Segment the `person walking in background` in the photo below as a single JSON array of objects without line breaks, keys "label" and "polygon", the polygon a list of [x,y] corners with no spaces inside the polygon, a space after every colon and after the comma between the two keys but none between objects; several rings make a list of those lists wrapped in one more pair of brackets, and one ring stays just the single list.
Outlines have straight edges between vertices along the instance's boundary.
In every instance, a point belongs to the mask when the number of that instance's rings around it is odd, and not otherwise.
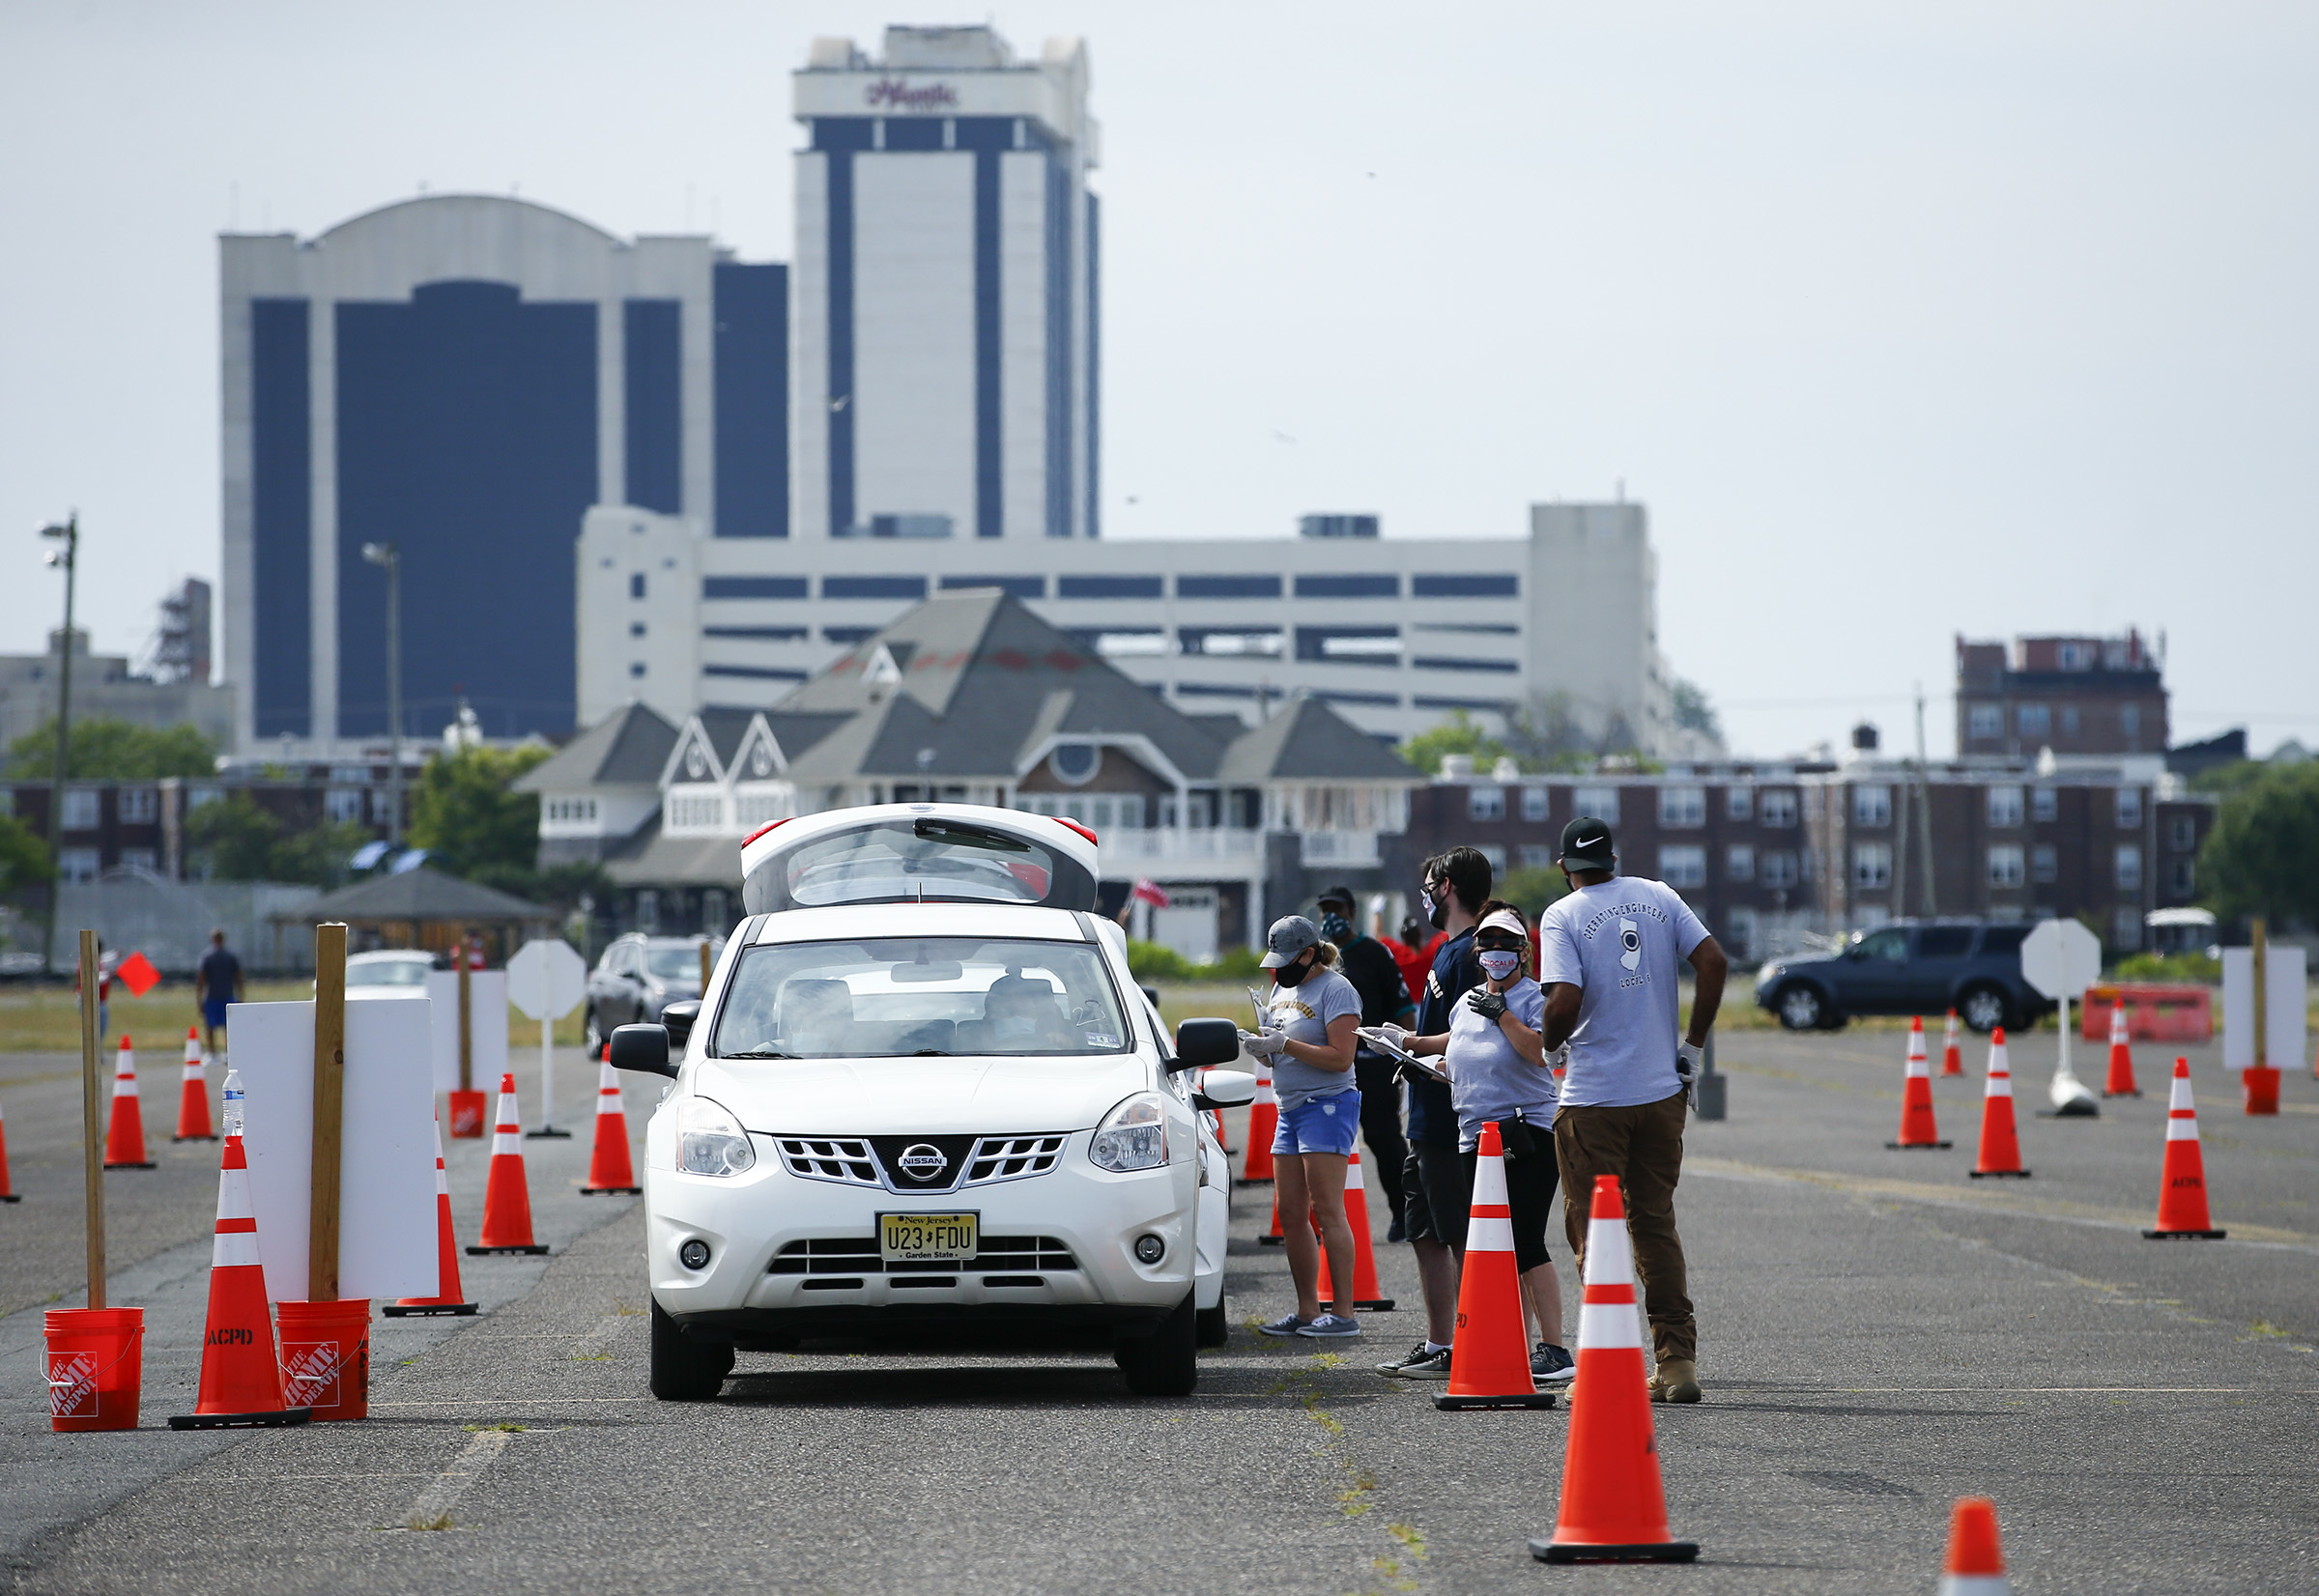
[{"label": "person walking in background", "polygon": [[[1380,1373],[1402,1378],[1447,1381],[1459,1286],[1458,1249],[1464,1244],[1471,1201],[1458,1144],[1457,1119],[1449,1086],[1411,1072],[1407,1078],[1407,1138],[1411,1149],[1404,1175],[1405,1232],[1416,1255],[1427,1318],[1427,1336],[1401,1358],[1377,1366]],[[1472,952],[1478,908],[1491,898],[1492,869],[1478,849],[1461,845],[1426,861],[1421,870],[1424,913],[1445,935],[1418,1000],[1417,1033],[1433,1036],[1449,1031],[1454,1004],[1484,979]]]},{"label": "person walking in background", "polygon": [[[1683,898],[1658,881],[1617,875],[1612,830],[1598,818],[1581,815],[1564,828],[1558,861],[1573,890],[1546,910],[1539,926],[1546,1002],[1543,1045],[1550,1052],[1568,1042],[1569,1059],[1555,1121],[1555,1145],[1565,1200],[1565,1232],[1583,1273],[1584,1241],[1594,1177],[1611,1174],[1621,1183],[1632,1249],[1654,1342],[1653,1401],[1698,1403],[1697,1330],[1672,1199],[1679,1180],[1686,1108],[1728,974],[1728,959]],[[1677,961],[1685,957],[1695,969],[1696,990],[1688,1036],[1678,1041]]]},{"label": "person walking in background", "polygon": [[206,1050],[213,1056],[218,1055],[218,1032],[226,1026],[228,1004],[244,999],[244,978],[239,958],[226,947],[226,932],[220,928],[212,930],[211,946],[198,962],[195,980],[195,995],[206,1033]]},{"label": "person walking in background", "polygon": [[[1542,1043],[1546,997],[1528,971],[1530,937],[1522,912],[1503,899],[1483,903],[1473,948],[1484,981],[1454,1006],[1447,1033],[1411,1038],[1412,1053],[1442,1056],[1451,1085],[1466,1188],[1473,1189],[1482,1124],[1493,1122],[1500,1127],[1515,1260],[1533,1346],[1531,1371],[1539,1382],[1563,1382],[1575,1376],[1575,1361],[1563,1343],[1560,1288],[1545,1239],[1559,1174],[1552,1128],[1559,1098],[1551,1060]],[[1454,1244],[1462,1265],[1463,1241]]]},{"label": "person walking in background", "polygon": [[[1415,1018],[1415,1007],[1390,952],[1376,939],[1358,930],[1352,921],[1356,902],[1349,888],[1333,885],[1319,897],[1321,935],[1338,948],[1338,969],[1360,996],[1361,1026],[1407,1025]],[[1388,1241],[1404,1240],[1404,1167],[1407,1157],[1396,1063],[1357,1042],[1355,1072],[1361,1096],[1360,1129],[1372,1154],[1368,1164],[1390,1208]]]},{"label": "person walking in background", "polygon": [[[1310,920],[1291,915],[1272,924],[1262,963],[1274,977],[1262,1032],[1245,1043],[1248,1051],[1271,1059],[1279,1107],[1274,1142],[1275,1188],[1284,1241],[1298,1300],[1297,1311],[1258,1327],[1267,1335],[1339,1338],[1360,1334],[1354,1313],[1354,1245],[1344,1205],[1346,1171],[1361,1110],[1354,1068],[1360,1001],[1351,983],[1331,967],[1336,955]],[[1335,1300],[1325,1307],[1317,1298],[1320,1249],[1326,1247]]]}]

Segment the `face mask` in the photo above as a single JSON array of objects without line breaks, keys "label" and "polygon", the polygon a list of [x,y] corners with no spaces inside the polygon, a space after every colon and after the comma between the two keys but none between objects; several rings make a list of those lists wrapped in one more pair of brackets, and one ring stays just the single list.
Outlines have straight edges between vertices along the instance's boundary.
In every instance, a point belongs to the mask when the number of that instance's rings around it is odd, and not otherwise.
[{"label": "face mask", "polygon": [[1446,928],[1446,900],[1438,904],[1429,893],[1422,893],[1419,900],[1429,924],[1437,930]]},{"label": "face mask", "polygon": [[1296,987],[1311,973],[1312,963],[1309,958],[1303,958],[1279,967],[1273,972],[1276,984],[1284,988]]},{"label": "face mask", "polygon": [[1320,928],[1324,937],[1341,947],[1353,940],[1353,928],[1349,921],[1343,916],[1331,913],[1323,916],[1320,923]]},{"label": "face mask", "polygon": [[1520,954],[1514,951],[1490,950],[1479,953],[1477,956],[1480,965],[1486,975],[1493,981],[1504,981],[1516,971],[1520,962]]}]

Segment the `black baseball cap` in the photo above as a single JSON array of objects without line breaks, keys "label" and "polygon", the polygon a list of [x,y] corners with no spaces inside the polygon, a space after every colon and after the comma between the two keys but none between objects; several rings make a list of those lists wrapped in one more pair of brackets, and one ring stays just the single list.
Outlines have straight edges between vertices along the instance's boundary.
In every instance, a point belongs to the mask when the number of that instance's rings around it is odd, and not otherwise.
[{"label": "black baseball cap", "polygon": [[1561,835],[1559,859],[1569,869],[1596,869],[1609,870],[1615,869],[1615,850],[1613,835],[1607,823],[1596,817],[1581,815],[1568,822]]},{"label": "black baseball cap", "polygon": [[1348,914],[1358,901],[1350,888],[1341,884],[1329,887],[1319,894],[1316,901],[1323,906],[1336,901],[1345,904]]}]

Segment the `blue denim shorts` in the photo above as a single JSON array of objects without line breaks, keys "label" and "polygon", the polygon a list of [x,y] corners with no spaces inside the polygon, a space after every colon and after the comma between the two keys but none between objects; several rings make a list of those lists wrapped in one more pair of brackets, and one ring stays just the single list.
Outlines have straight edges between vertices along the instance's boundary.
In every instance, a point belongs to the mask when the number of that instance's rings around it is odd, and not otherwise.
[{"label": "blue denim shorts", "polygon": [[1274,1140],[1271,1150],[1274,1154],[1350,1154],[1359,1128],[1361,1096],[1356,1088],[1280,1110]]}]

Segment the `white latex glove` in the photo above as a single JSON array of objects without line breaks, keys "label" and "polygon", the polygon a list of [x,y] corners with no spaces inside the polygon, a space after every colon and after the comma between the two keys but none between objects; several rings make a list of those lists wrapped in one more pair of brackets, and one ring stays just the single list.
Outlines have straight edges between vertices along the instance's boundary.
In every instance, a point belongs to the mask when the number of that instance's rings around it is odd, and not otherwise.
[{"label": "white latex glove", "polygon": [[1409,1051],[1409,1044],[1415,1034],[1397,1023],[1387,1022],[1373,1028],[1380,1035],[1384,1037],[1404,1052]]},{"label": "white latex glove", "polygon": [[1270,1060],[1276,1059],[1285,1052],[1287,1040],[1283,1033],[1271,1031],[1256,1033],[1242,1031],[1241,1037],[1244,1049],[1252,1057]]},{"label": "white latex glove", "polygon": [[1698,1083],[1702,1070],[1702,1049],[1686,1041],[1678,1043],[1676,1066],[1676,1071],[1684,1086],[1690,1109],[1697,1111]]}]

